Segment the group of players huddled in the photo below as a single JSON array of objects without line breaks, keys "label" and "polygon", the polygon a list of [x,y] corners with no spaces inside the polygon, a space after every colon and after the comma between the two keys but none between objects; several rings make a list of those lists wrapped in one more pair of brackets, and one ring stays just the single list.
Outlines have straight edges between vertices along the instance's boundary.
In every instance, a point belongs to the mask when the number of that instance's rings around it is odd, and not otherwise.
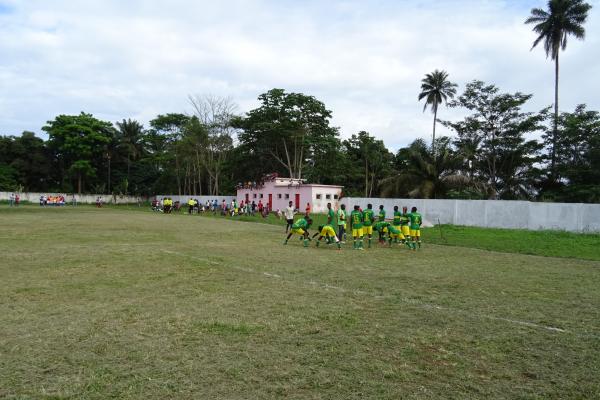
[{"label": "group of players huddled", "polygon": [[378,232],[378,240],[380,244],[392,247],[394,245],[405,246],[414,251],[421,246],[421,236],[420,229],[422,222],[422,217],[413,206],[410,213],[405,206],[400,212],[398,206],[394,206],[393,219],[389,222],[386,218],[386,212],[383,205],[379,206],[377,217],[371,203],[367,205],[367,209],[363,210],[356,204],[348,218],[345,205],[341,205],[337,211],[332,210],[331,203],[327,203],[327,224],[318,226],[317,231],[311,238],[308,230],[313,222],[308,212],[301,218],[291,223],[288,219],[287,236],[283,244],[286,245],[293,235],[299,235],[304,244],[304,247],[308,247],[310,241],[318,236],[316,243],[317,248],[325,237],[327,244],[336,244],[338,250],[346,241],[347,220],[349,220],[349,232],[352,236],[354,250],[364,250],[364,242],[367,241],[368,248],[372,247],[373,232]]}]

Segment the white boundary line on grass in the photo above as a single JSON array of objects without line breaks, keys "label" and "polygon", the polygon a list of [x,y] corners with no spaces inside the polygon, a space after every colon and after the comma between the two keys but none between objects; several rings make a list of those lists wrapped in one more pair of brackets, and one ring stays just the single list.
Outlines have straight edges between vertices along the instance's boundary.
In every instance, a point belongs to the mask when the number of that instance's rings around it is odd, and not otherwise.
[{"label": "white boundary line on grass", "polygon": [[[491,320],[508,322],[514,324],[561,333],[568,333],[569,331],[565,329],[543,325],[527,321],[523,321],[483,314],[478,314],[468,311],[440,306],[407,298],[399,298],[402,302],[414,305],[427,310],[431,309],[469,315]],[[230,265],[229,268],[235,269],[244,272],[262,275],[269,278],[281,279],[286,282],[293,283],[298,283],[328,290],[334,290],[345,293],[367,296],[380,299],[390,297],[383,295],[379,295],[360,290],[353,290],[314,281],[301,281],[293,279],[288,279],[277,274],[269,272],[263,272],[252,269]],[[160,249],[163,252],[169,254],[176,255],[208,263],[210,265],[223,265],[223,263],[213,261],[209,259],[171,250]]]}]

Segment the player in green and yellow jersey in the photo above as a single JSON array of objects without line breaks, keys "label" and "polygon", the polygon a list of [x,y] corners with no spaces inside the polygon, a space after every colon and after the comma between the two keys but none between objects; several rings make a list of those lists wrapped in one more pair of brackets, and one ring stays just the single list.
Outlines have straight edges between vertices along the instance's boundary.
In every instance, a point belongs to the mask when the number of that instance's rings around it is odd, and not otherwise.
[{"label": "player in green and yellow jersey", "polygon": [[398,206],[394,206],[394,210],[393,217],[392,225],[396,226],[400,226],[401,224],[401,219],[402,213],[399,211]]},{"label": "player in green and yellow jersey", "polygon": [[403,242],[407,244],[408,245],[410,249],[410,237],[411,237],[409,225],[410,221],[409,214],[407,211],[407,207],[403,205],[402,212],[400,217],[401,227],[401,231],[404,237]]},{"label": "player in green and yellow jersey", "polygon": [[404,237],[399,227],[393,225],[389,225],[388,228],[388,240],[390,248],[392,245],[392,241],[395,243],[399,243],[399,240],[402,244],[404,241]]},{"label": "player in green and yellow jersey", "polygon": [[318,248],[321,240],[325,237],[329,245],[335,241],[337,245],[338,250],[341,249],[341,244],[332,225],[327,224],[318,227],[318,232],[312,237],[319,235],[316,245]]},{"label": "player in green and yellow jersey", "polygon": [[331,225],[335,223],[335,213],[332,207],[331,203],[327,203],[327,224],[331,224]]},{"label": "player in green and yellow jersey", "polygon": [[304,247],[308,247],[308,243],[310,239],[309,236],[308,229],[312,223],[312,219],[309,217],[303,217],[298,220],[293,224],[290,232],[285,240],[283,244],[286,245],[293,234],[299,235],[303,237],[303,241]]},{"label": "player in green and yellow jersey", "polygon": [[379,241],[382,244],[386,243],[385,242],[385,238],[388,232],[387,226],[390,224],[384,220],[377,221],[374,225],[373,228],[377,233],[378,231]]},{"label": "player in green and yellow jersey", "polygon": [[388,222],[384,221],[380,221],[375,224],[375,230],[382,234],[383,236],[387,235],[388,239],[389,246],[392,247],[392,240],[394,243],[398,243],[398,241],[404,237],[403,236],[399,227],[393,225]]},{"label": "player in green and yellow jersey", "polygon": [[[383,205],[380,205],[379,208],[378,218],[378,222],[385,222],[386,214],[386,212]],[[384,243],[384,236],[381,231],[378,231],[379,238],[379,242],[382,243]]]},{"label": "player in green and yellow jersey", "polygon": [[372,204],[368,204],[366,209],[363,213],[363,236],[366,235],[368,236],[368,248],[371,248],[373,229],[373,224],[375,221],[375,217],[374,212],[372,208]]},{"label": "player in green and yellow jersey", "polygon": [[362,230],[363,224],[363,216],[360,210],[358,205],[355,205],[353,210],[350,216],[350,229],[351,229],[354,242],[353,248],[363,250],[363,234]]},{"label": "player in green and yellow jersey", "polygon": [[412,239],[412,246],[413,250],[416,250],[416,246],[421,247],[420,229],[422,222],[422,218],[421,214],[417,212],[417,207],[412,207],[411,211],[408,215],[410,222],[410,235]]}]

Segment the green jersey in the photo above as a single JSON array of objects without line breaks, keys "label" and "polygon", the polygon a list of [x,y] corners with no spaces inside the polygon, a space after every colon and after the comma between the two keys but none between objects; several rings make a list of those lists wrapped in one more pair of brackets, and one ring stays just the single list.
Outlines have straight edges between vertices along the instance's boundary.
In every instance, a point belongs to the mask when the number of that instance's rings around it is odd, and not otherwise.
[{"label": "green jersey", "polygon": [[406,214],[401,214],[400,219],[400,221],[402,226],[405,226],[409,224],[410,217],[410,213],[404,213]]},{"label": "green jersey", "polygon": [[303,218],[302,218],[298,220],[292,225],[292,229],[302,229],[306,230],[309,226],[308,222]]},{"label": "green jersey", "polygon": [[374,230],[380,232],[381,232],[390,224],[384,221],[378,221],[374,226]]},{"label": "green jersey", "polygon": [[388,228],[388,233],[392,234],[396,234],[397,235],[401,233],[401,231],[397,226],[389,225]]},{"label": "green jersey", "polygon": [[378,216],[378,220],[381,222],[385,221],[386,215],[386,211],[383,209],[382,208],[379,212]]},{"label": "green jersey", "polygon": [[363,216],[361,211],[355,210],[351,212],[351,217],[350,215],[351,221],[351,225],[352,229],[358,229],[362,228],[363,224]]},{"label": "green jersey", "polygon": [[345,223],[346,218],[346,214],[344,210],[340,209],[337,212],[337,222],[338,226],[340,225],[344,225]]},{"label": "green jersey", "polygon": [[401,225],[401,221],[402,213],[399,211],[395,211],[394,214],[393,221],[393,225],[397,226],[400,225]]},{"label": "green jersey", "polygon": [[420,213],[416,212],[413,212],[408,214],[408,218],[410,219],[410,229],[413,230],[419,230],[422,223],[422,217]]},{"label": "green jersey", "polygon": [[335,219],[335,211],[334,213],[333,209],[329,209],[328,212],[327,217],[328,215],[328,224],[333,223]]},{"label": "green jersey", "polygon": [[372,209],[368,209],[363,212],[363,220],[364,226],[372,226],[373,223],[375,219],[373,210]]}]

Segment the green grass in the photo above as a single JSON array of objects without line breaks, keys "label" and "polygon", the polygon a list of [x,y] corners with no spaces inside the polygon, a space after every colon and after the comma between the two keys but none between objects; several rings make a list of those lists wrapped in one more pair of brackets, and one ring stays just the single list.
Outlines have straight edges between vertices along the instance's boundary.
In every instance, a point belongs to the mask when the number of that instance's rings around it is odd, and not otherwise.
[{"label": "green grass", "polygon": [[454,246],[467,247],[504,252],[568,258],[576,258],[600,261],[600,234],[582,234],[560,231],[532,231],[512,229],[498,229],[444,225],[439,227],[424,229],[424,234],[428,243],[440,244]]},{"label": "green grass", "polygon": [[[503,252],[566,258],[576,258],[600,261],[600,234],[582,234],[560,231],[534,231],[511,229],[502,229],[444,225],[431,228],[422,228],[423,242],[444,245],[475,248]],[[279,219],[274,215],[270,215],[267,219],[259,216],[235,216],[236,221],[255,222],[276,225],[285,225],[285,221]],[[313,214],[313,229],[318,225],[326,223],[326,214]],[[204,216],[215,218],[225,218],[220,216],[214,216],[209,213]]]},{"label": "green grass", "polygon": [[133,211],[136,207],[92,208],[52,208],[24,207],[17,210],[0,209],[0,399],[197,399],[276,398],[323,399],[521,398],[526,399],[599,398],[600,389],[600,293],[600,262],[495,252],[470,248],[468,233],[453,232],[454,247],[432,244],[436,231],[426,231],[426,246],[416,253],[400,248],[376,248],[362,252],[327,248],[303,248],[298,240],[282,247],[283,231],[272,219],[269,224],[241,223],[227,219]]}]

